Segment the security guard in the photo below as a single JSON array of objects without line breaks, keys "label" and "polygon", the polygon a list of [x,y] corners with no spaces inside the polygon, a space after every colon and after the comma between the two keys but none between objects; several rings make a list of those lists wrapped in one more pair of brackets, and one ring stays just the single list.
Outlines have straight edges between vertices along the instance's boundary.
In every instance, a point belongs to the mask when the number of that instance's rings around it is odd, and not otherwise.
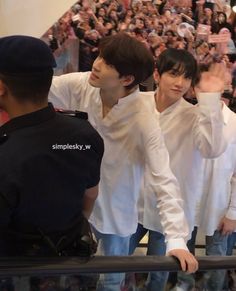
[{"label": "security guard", "polygon": [[0,38],[0,108],[8,113],[10,120],[0,128],[0,252],[0,256],[23,255],[81,255],[83,244],[92,241],[83,240],[84,234],[90,238],[89,225],[84,217],[88,218],[92,210],[94,202],[97,196],[97,187],[100,177],[100,167],[104,148],[102,139],[92,126],[83,118],[65,116],[60,113],[56,113],[52,105],[48,103],[47,95],[50,87],[55,63],[54,57],[46,44],[40,40],[29,36],[11,36]]}]

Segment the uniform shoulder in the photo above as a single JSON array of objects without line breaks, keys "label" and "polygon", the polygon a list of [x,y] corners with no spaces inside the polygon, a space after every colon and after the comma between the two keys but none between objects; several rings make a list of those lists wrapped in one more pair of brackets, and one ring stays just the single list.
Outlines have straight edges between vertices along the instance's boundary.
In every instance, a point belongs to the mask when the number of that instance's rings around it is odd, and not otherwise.
[{"label": "uniform shoulder", "polygon": [[87,112],[77,111],[73,111],[69,110],[63,111],[60,110],[57,114],[57,119],[59,123],[65,129],[63,130],[68,130],[68,133],[72,136],[76,137],[80,137],[86,140],[98,145],[99,147],[103,148],[103,141],[100,135],[97,131],[90,123],[88,120],[88,116]]},{"label": "uniform shoulder", "polygon": [[84,132],[84,133],[88,132],[89,134],[89,131],[94,129],[91,125],[88,120],[88,116],[87,112],[78,111],[68,110],[64,110],[58,109],[60,110],[57,110],[56,118],[58,122],[59,123],[63,126],[70,128],[72,130],[70,131],[75,130],[82,133]]}]

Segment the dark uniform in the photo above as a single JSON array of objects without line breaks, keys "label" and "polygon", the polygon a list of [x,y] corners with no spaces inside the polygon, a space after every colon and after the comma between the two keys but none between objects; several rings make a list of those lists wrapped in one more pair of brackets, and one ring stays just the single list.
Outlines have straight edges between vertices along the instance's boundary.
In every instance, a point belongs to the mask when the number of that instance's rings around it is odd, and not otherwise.
[{"label": "dark uniform", "polygon": [[[85,190],[98,184],[100,176],[100,166],[104,148],[102,139],[89,123],[88,121],[75,117],[69,117],[56,112],[50,103],[47,108],[12,119],[0,128],[0,255],[28,255],[37,238],[42,238],[43,248],[32,255],[49,255],[52,251],[45,241],[49,237],[55,245],[61,237],[79,228],[81,221],[83,197]],[[36,248],[41,248],[40,243]]]}]

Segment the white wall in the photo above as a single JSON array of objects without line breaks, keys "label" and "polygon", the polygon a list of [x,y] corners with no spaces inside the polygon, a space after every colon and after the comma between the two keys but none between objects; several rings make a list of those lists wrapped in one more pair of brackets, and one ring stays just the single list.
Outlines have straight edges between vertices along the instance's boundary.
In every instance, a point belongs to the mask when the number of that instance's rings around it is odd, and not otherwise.
[{"label": "white wall", "polygon": [[77,1],[75,0],[0,0],[0,37],[15,34],[19,34],[28,35],[36,37],[40,37]]}]

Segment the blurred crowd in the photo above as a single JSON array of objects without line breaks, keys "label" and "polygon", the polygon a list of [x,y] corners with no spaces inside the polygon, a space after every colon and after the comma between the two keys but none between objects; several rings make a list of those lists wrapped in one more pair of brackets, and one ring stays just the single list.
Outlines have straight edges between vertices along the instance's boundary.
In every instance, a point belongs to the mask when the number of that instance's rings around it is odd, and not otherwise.
[{"label": "blurred crowd", "polygon": [[[99,40],[105,36],[115,34],[120,31],[125,31],[146,45],[152,53],[155,60],[163,50],[170,47],[179,48],[183,48],[191,52],[202,66],[203,70],[209,66],[212,62],[218,62],[223,61],[227,66],[229,73],[224,95],[233,110],[236,106],[232,97],[236,97],[235,87],[236,79],[236,14],[231,7],[227,0],[202,0],[198,1],[194,0],[127,0],[79,0],[66,14],[61,17],[55,25],[46,32],[45,37],[58,60],[58,63],[66,63],[68,56],[65,49],[69,40],[79,38],[78,71],[90,71],[94,60],[98,55]],[[141,86],[141,90],[152,90],[156,88],[153,80],[149,80]],[[193,92],[189,92],[186,97],[194,100]],[[66,72],[71,69],[67,67]]]}]

